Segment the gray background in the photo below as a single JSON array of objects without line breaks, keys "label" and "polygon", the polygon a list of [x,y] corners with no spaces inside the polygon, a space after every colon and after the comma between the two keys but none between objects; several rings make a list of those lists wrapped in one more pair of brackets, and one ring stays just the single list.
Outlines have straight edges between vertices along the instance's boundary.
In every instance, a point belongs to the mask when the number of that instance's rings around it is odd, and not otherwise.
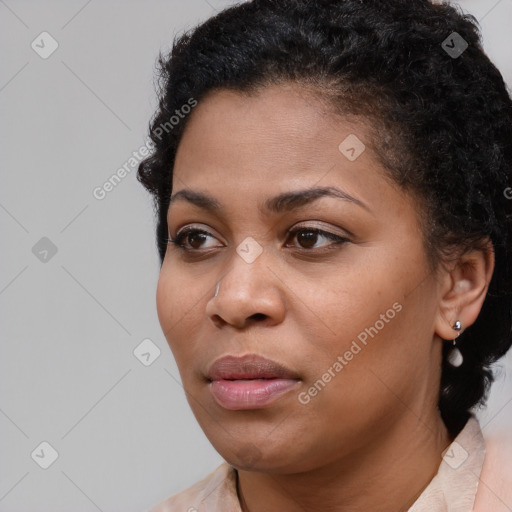
[{"label": "gray background", "polygon": [[[136,166],[102,201],[92,195],[146,141],[148,121],[156,106],[152,80],[157,51],[169,48],[174,34],[192,27],[232,2],[219,0],[83,1],[28,1],[0,0],[0,35],[3,49],[0,73],[1,147],[0,224],[3,250],[0,271],[0,303],[2,334],[0,361],[0,512],[84,511],[143,511],[201,478],[221,462],[190,413],[172,356],[159,326],[154,299],[159,268],[154,238],[154,220],[150,197],[135,179]],[[512,0],[488,1],[460,1],[462,6],[481,20],[485,49],[512,85]],[[478,413],[486,437],[512,428],[512,354],[500,363],[500,376],[493,388],[488,408]],[[133,350],[147,338],[162,352],[148,367],[135,357]],[[45,60],[30,46],[33,40],[47,51],[51,41],[37,37],[46,30],[60,46]],[[58,459],[45,470],[38,465],[50,460],[49,450],[38,446],[45,440],[58,452]]]}]

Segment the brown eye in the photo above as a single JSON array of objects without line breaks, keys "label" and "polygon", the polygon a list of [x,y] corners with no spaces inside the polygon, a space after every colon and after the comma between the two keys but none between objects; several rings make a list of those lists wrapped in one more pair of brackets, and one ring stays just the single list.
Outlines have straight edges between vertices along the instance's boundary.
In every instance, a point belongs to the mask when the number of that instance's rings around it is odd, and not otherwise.
[{"label": "brown eye", "polygon": [[199,232],[195,233],[191,232],[193,233],[188,233],[185,235],[185,239],[189,242],[191,247],[195,249],[199,249],[201,244],[205,241],[206,237],[204,233]]},{"label": "brown eye", "polygon": [[191,228],[187,228],[179,232],[174,239],[170,239],[169,242],[186,251],[192,251],[201,250],[204,243],[209,238],[215,238],[208,232],[203,230]]},{"label": "brown eye", "polygon": [[[305,227],[303,228],[299,228],[291,232],[290,231],[291,238],[296,237],[301,249],[314,249],[318,239],[324,238],[333,241],[335,246],[349,241],[348,239],[316,228],[309,228]],[[331,243],[323,246],[325,247],[333,244]]]},{"label": "brown eye", "polygon": [[318,233],[313,231],[307,231],[303,230],[303,231],[297,233],[297,241],[299,242],[302,247],[308,248],[312,248],[315,244],[315,243],[318,238]]}]

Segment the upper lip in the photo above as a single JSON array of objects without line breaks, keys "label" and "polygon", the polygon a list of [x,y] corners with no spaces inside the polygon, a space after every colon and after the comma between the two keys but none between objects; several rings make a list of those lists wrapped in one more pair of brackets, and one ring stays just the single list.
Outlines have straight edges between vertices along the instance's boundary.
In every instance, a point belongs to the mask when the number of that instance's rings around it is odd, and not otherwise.
[{"label": "upper lip", "polygon": [[230,355],[221,357],[214,361],[207,372],[207,377],[210,381],[223,379],[226,380],[261,379],[272,379],[276,378],[291,379],[298,379],[298,375],[281,364],[257,355],[249,354],[250,355],[238,356]]}]

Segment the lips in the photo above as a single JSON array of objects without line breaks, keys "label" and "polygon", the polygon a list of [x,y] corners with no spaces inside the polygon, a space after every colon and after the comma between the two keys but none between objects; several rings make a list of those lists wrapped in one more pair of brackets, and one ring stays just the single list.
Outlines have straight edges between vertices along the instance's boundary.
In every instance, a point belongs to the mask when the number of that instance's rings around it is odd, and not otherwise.
[{"label": "lips", "polygon": [[274,402],[297,386],[300,381],[298,374],[288,369],[284,366],[274,361],[255,355],[247,355],[242,357],[232,356],[225,356],[215,361],[208,370],[207,377],[210,382],[209,389],[217,403],[224,408],[229,410],[252,409],[264,408]]},{"label": "lips", "polygon": [[219,359],[214,362],[207,373],[207,377],[211,380],[218,380],[222,379],[227,380],[267,379],[273,379],[277,378],[288,379],[297,379],[298,375],[280,364],[271,360],[255,355],[247,355],[242,357],[230,356],[226,356]]}]

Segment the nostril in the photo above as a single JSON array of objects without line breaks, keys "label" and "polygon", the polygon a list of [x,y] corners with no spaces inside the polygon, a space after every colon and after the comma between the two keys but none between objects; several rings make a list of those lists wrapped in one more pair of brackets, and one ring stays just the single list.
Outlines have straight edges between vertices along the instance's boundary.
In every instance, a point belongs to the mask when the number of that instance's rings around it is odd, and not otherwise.
[{"label": "nostril", "polygon": [[261,313],[252,314],[250,318],[257,320],[264,320],[266,317],[266,315]]}]

